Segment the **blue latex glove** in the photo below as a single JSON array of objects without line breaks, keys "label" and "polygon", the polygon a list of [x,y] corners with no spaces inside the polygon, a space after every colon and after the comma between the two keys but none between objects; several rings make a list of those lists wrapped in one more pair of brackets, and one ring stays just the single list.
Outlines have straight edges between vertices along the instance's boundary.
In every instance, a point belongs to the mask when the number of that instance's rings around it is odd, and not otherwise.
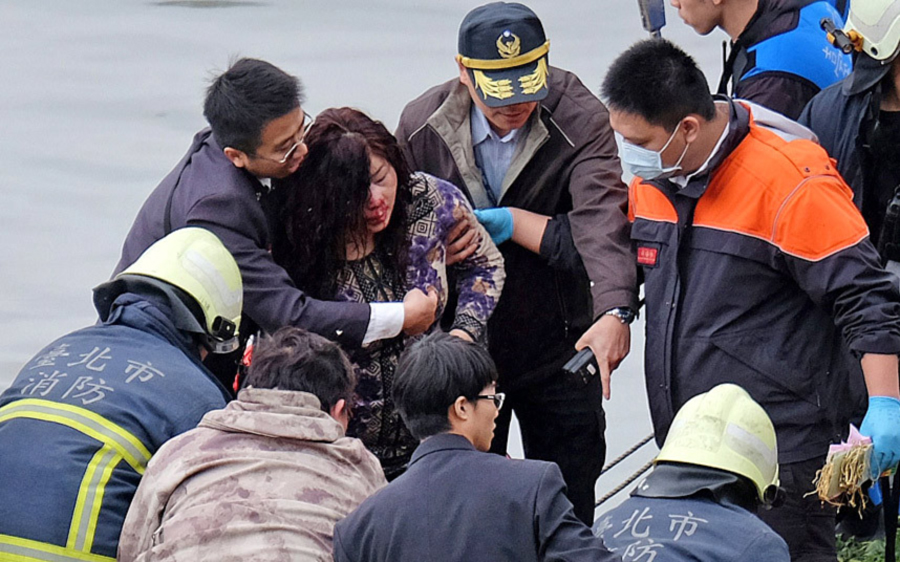
[{"label": "blue latex glove", "polygon": [[877,479],[880,474],[896,465],[900,459],[900,400],[892,397],[882,396],[870,396],[868,409],[859,432],[872,438],[873,446],[873,451],[871,459],[873,479]]},{"label": "blue latex glove", "polygon": [[490,235],[493,242],[497,245],[509,240],[513,234],[513,217],[511,211],[507,208],[502,207],[492,209],[474,210],[474,214]]},{"label": "blue latex glove", "polygon": [[883,499],[880,483],[878,481],[874,481],[869,489],[869,496],[875,506],[881,506]]}]

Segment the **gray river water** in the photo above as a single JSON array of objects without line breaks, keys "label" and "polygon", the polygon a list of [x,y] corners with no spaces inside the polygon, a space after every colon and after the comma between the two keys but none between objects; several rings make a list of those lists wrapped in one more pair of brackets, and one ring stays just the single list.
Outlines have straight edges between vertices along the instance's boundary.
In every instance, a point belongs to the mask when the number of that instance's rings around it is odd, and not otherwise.
[{"label": "gray river water", "polygon": [[[142,201],[185,152],[194,133],[205,125],[200,109],[208,78],[226,69],[230,60],[241,55],[263,58],[302,78],[309,98],[303,109],[313,114],[329,106],[349,105],[361,108],[393,128],[404,104],[431,86],[455,76],[456,30],[466,12],[480,3],[472,0],[268,1],[3,0],[0,4],[0,334],[0,390],[8,386],[24,362],[54,338],[95,321],[90,288],[107,279],[118,259],[122,242]],[[644,37],[635,0],[535,0],[528,3],[541,18],[551,43],[551,63],[576,72],[595,93],[609,64],[625,47]],[[633,327],[632,353],[614,375],[613,398],[607,404],[609,458],[613,458],[651,431],[642,375],[643,326],[639,320]],[[664,35],[680,44],[699,61],[712,83],[718,79],[723,33],[700,38],[669,8]],[[649,446],[597,484],[602,494],[653,456],[656,447]]]}]

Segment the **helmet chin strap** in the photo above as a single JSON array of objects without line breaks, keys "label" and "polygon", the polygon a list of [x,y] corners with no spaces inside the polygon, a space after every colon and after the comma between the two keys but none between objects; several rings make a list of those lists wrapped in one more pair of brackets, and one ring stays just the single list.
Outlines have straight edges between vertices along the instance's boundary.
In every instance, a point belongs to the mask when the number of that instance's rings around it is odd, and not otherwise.
[{"label": "helmet chin strap", "polygon": [[236,336],[226,340],[222,340],[206,335],[201,336],[201,338],[205,347],[213,354],[228,354],[238,349],[239,345],[239,341]]},{"label": "helmet chin strap", "polygon": [[218,354],[225,354],[233,352],[239,347],[240,343],[238,337],[236,336],[237,328],[235,323],[221,316],[217,316],[212,323],[212,333],[203,335],[207,347],[211,353]]},{"label": "helmet chin strap", "polygon": [[786,491],[779,486],[771,485],[766,488],[762,504],[765,509],[777,508],[783,505],[786,500]]}]

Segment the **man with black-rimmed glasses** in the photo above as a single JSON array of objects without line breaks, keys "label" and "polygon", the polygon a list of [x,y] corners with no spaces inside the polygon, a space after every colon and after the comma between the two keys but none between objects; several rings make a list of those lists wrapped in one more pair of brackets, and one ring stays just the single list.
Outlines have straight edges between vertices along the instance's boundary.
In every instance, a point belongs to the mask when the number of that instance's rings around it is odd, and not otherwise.
[{"label": "man with black-rimmed glasses", "polygon": [[397,562],[431,560],[514,560],[521,562],[552,560],[604,562],[619,561],[575,514],[571,503],[564,494],[565,486],[557,464],[531,460],[511,460],[488,452],[504,395],[496,392],[497,370],[486,349],[439,331],[412,345],[401,359],[393,386],[394,401],[412,434],[422,441],[412,457],[407,471],[369,499],[334,528],[334,561]]},{"label": "man with black-rimmed glasses", "polygon": [[[312,299],[294,286],[286,272],[271,259],[268,219],[264,209],[272,178],[284,178],[297,170],[307,151],[302,137],[311,120],[301,108],[304,97],[301,81],[264,60],[242,58],[210,83],[205,100],[203,113],[211,126],[197,133],[187,153],[148,198],[137,215],[124,244],[121,258],[114,275],[120,272],[154,242],[182,226],[200,226],[215,233],[235,257],[244,280],[244,309],[247,317],[267,333],[287,325],[298,326],[334,340],[351,349],[381,339],[395,337],[401,332],[417,335],[432,325],[437,301],[418,290],[410,291],[402,303],[366,303],[325,302]],[[233,361],[216,374],[229,386],[237,365]]]}]

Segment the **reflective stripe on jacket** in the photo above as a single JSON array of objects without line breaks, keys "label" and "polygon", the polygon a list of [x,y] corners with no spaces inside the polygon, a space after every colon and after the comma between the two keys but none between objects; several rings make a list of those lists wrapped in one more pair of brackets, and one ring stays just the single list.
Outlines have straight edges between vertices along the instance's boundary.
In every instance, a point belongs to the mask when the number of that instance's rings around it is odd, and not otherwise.
[{"label": "reflective stripe on jacket", "polygon": [[126,511],[151,456],[167,439],[193,428],[207,411],[225,406],[226,391],[218,385],[198,361],[185,352],[186,343],[159,308],[128,293],[118,298],[107,324],[88,327],[65,336],[49,345],[25,365],[11,386],[0,398],[0,560],[81,561],[114,560]]}]

